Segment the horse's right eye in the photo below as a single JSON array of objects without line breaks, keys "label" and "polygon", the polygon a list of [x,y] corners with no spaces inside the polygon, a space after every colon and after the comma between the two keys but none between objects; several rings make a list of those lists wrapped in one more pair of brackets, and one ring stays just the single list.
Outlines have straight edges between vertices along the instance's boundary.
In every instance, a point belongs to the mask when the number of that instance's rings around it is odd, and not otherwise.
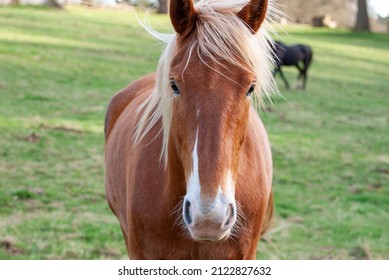
[{"label": "horse's right eye", "polygon": [[170,81],[170,85],[174,95],[177,96],[181,93],[180,92],[174,80],[175,79],[171,79]]},{"label": "horse's right eye", "polygon": [[247,97],[250,97],[254,91],[255,89],[255,84],[252,84],[247,93],[246,94]]}]

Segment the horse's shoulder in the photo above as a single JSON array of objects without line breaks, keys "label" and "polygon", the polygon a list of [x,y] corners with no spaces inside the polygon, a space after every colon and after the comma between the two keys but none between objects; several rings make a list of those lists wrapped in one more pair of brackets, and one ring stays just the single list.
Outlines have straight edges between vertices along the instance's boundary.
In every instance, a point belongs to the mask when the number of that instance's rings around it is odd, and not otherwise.
[{"label": "horse's shoulder", "polygon": [[150,88],[154,87],[155,83],[155,73],[143,77],[133,82],[117,93],[112,97],[109,103],[105,117],[105,123],[104,127],[105,137],[107,140],[112,129],[120,115],[136,96],[141,93]]}]

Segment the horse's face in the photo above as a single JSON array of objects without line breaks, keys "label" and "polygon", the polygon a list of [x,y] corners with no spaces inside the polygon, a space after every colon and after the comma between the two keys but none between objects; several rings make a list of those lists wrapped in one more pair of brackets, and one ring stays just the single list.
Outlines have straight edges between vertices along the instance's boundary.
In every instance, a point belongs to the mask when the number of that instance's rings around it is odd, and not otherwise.
[{"label": "horse's face", "polygon": [[182,30],[182,21],[175,30],[187,34],[178,38],[178,49],[171,65],[170,78],[172,92],[175,96],[173,102],[173,110],[170,131],[170,142],[177,155],[182,166],[186,182],[186,193],[183,204],[183,219],[193,239],[199,241],[219,241],[227,239],[230,235],[237,218],[237,207],[235,199],[235,188],[238,175],[238,164],[242,145],[245,139],[249,115],[250,101],[250,95],[255,86],[255,77],[247,68],[221,60],[217,62],[194,52],[188,61],[188,54],[192,39],[190,34]]},{"label": "horse's face", "polygon": [[[184,200],[183,211],[184,220],[193,238],[197,240],[206,240],[217,241],[228,237],[235,222],[237,213],[235,199],[235,183],[237,175],[240,150],[245,138],[249,112],[250,100],[250,92],[255,85],[254,77],[248,71],[233,65],[226,64],[228,71],[219,65],[212,65],[212,61],[206,61],[214,70],[206,66],[198,57],[193,56],[187,66],[185,60],[177,60],[172,66],[171,76],[172,90],[177,95],[173,102],[173,112],[171,128],[171,139],[182,164],[185,173],[187,193]],[[234,73],[233,81],[217,72],[228,74]]]}]

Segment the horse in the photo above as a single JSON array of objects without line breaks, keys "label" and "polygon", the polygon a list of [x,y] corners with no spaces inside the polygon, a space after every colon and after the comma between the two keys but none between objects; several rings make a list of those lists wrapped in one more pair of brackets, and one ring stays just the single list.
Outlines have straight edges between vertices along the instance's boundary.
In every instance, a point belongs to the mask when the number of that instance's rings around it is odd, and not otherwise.
[{"label": "horse", "polygon": [[276,65],[273,73],[274,77],[279,71],[281,77],[283,80],[287,89],[290,89],[290,86],[281,69],[282,66],[296,66],[299,71],[298,80],[299,81],[298,88],[305,90],[306,86],[307,74],[308,69],[311,63],[313,54],[312,49],[307,45],[300,44],[294,45],[289,46],[279,41],[275,41],[273,47],[274,54],[276,57]]},{"label": "horse", "polygon": [[[108,204],[119,221],[130,259],[255,259],[259,239],[269,225],[273,211],[272,178],[272,158],[268,136],[255,108],[274,93],[276,87],[271,69],[272,65],[271,47],[267,43],[268,34],[263,26],[269,4],[267,0],[203,0],[194,4],[193,0],[170,0],[169,15],[175,32],[171,34],[160,34],[148,27],[144,27],[156,37],[163,39],[166,45],[158,63],[157,71],[138,79],[112,97],[106,113],[105,124],[105,185]],[[258,52],[258,43],[263,47]]]}]

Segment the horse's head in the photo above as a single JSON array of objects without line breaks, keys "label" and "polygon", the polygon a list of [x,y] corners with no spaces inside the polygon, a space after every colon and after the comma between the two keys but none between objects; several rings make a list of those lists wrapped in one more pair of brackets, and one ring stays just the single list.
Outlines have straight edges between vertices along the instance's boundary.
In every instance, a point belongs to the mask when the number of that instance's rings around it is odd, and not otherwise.
[{"label": "horse's head", "polygon": [[173,150],[178,164],[183,172],[186,185],[186,193],[183,204],[183,219],[193,239],[199,241],[221,241],[229,237],[237,218],[237,205],[235,199],[235,191],[241,148],[247,134],[251,96],[258,87],[261,91],[262,84],[257,86],[257,79],[266,79],[266,77],[258,77],[258,68],[267,67],[256,60],[256,56],[251,52],[250,47],[257,49],[259,45],[251,46],[258,41],[252,40],[265,17],[268,0],[234,1],[244,3],[237,7],[222,1],[201,1],[194,5],[192,0],[170,0],[170,17],[177,34],[176,44],[169,69],[169,82],[173,99],[170,117],[169,140],[169,153]]}]

